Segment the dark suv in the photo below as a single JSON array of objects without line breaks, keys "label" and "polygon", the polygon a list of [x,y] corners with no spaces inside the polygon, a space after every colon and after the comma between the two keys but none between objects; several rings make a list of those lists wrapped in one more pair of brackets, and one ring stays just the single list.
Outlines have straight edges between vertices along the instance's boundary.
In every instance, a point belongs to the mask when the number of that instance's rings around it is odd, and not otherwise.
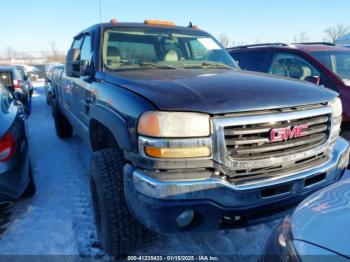
[{"label": "dark suv", "polygon": [[343,104],[343,121],[350,122],[350,49],[342,47],[336,46],[330,43],[304,43],[294,44],[272,43],[270,44],[262,44],[241,46],[228,49],[229,52],[243,70],[255,71],[262,72],[284,77],[289,77],[312,82],[316,84],[322,85],[339,93]]}]

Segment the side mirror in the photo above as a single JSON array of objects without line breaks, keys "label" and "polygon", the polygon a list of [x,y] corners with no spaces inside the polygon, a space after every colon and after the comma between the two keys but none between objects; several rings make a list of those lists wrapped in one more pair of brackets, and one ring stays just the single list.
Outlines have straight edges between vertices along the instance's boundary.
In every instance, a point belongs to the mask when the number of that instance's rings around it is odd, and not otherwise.
[{"label": "side mirror", "polygon": [[24,76],[23,79],[24,81],[28,81],[29,80],[28,76]]},{"label": "side mirror", "polygon": [[321,80],[319,76],[309,76],[304,79],[304,80],[312,83],[318,85],[320,85],[320,80]]},{"label": "side mirror", "polygon": [[85,60],[81,60],[80,63],[80,76],[85,76],[90,75],[89,65],[89,61],[84,59]]},{"label": "side mirror", "polygon": [[79,62],[81,50],[76,48],[70,48],[68,52],[66,58],[66,73],[68,77],[79,77],[80,75],[80,62]]}]

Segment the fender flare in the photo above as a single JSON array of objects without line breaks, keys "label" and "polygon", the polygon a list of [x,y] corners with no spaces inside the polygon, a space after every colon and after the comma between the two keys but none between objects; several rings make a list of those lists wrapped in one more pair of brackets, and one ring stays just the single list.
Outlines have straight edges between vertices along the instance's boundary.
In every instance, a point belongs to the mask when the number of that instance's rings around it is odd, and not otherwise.
[{"label": "fender flare", "polygon": [[131,151],[132,147],[128,130],[127,124],[124,118],[118,113],[113,111],[109,108],[102,105],[95,105],[90,108],[90,113],[89,130],[90,128],[92,120],[96,120],[105,126],[110,130],[119,146],[123,151]]}]

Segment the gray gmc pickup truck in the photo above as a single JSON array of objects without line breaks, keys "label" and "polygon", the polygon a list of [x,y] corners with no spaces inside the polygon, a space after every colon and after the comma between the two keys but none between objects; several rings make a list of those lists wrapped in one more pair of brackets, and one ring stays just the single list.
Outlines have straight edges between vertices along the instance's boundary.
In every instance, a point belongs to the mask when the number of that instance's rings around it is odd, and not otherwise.
[{"label": "gray gmc pickup truck", "polygon": [[143,23],[120,23],[114,20],[109,23],[94,25],[77,34],[67,55],[66,70],[62,72],[60,84],[55,87],[53,101],[53,114],[57,135],[61,138],[71,137],[74,132],[90,142],[92,153],[90,172],[91,189],[97,230],[102,247],[112,255],[125,255],[135,249],[148,230],[165,233],[198,230],[211,230],[223,228],[236,228],[268,221],[283,215],[310,194],[341,179],[349,159],[349,143],[339,136],[342,111],[342,105],[335,92],[308,83],[241,71],[230,56],[211,35],[193,26],[179,27],[170,22],[147,20]]}]

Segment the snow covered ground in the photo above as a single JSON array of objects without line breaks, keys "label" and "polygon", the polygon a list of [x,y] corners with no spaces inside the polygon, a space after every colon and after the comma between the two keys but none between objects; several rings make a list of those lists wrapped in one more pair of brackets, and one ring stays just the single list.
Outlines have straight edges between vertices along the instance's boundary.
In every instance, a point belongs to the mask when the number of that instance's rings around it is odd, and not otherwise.
[{"label": "snow covered ground", "polygon": [[[0,238],[0,255],[70,255],[91,256],[99,258],[106,258],[97,241],[93,222],[87,174],[89,163],[89,150],[86,144],[77,137],[66,140],[59,140],[56,136],[50,110],[45,101],[44,91],[42,87],[36,87],[33,99],[33,111],[28,123],[30,138],[30,150],[33,168],[37,186],[37,193],[35,197],[16,203],[6,231]],[[270,223],[245,229],[204,233],[193,233],[189,234],[158,236],[152,241],[139,248],[135,253],[139,255],[233,255],[260,255],[271,231],[278,222],[276,221]],[[258,256],[254,256],[251,261],[256,260]]]}]

